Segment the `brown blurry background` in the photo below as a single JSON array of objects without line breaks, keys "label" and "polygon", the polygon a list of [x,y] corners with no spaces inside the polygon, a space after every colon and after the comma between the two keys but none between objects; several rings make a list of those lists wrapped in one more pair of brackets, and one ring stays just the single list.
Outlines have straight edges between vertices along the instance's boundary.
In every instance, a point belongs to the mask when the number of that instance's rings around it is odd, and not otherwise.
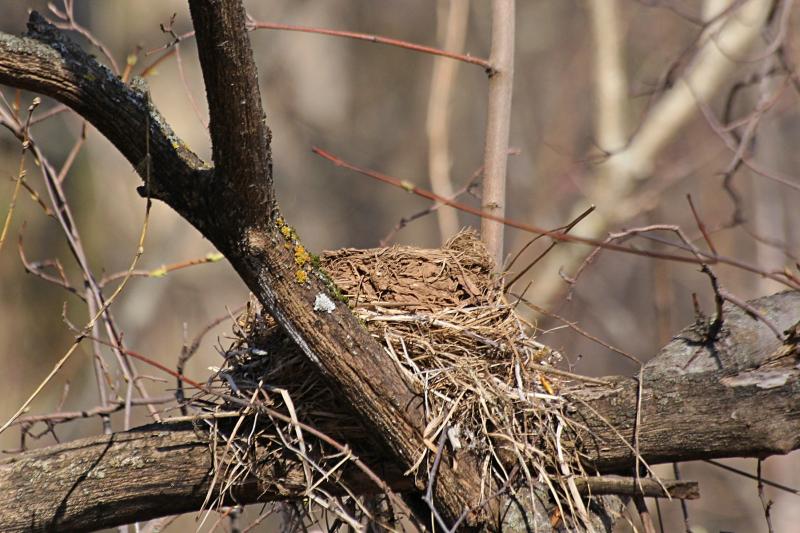
[{"label": "brown blurry background", "polygon": [[[427,108],[434,60],[431,56],[375,44],[309,34],[262,30],[251,33],[273,145],[276,185],[283,212],[311,250],[376,246],[400,219],[428,206],[420,199],[333,166],[310,152],[316,145],[360,166],[372,168],[428,188]],[[509,160],[507,217],[545,227],[563,226],[586,199],[598,172],[595,128],[594,39],[586,0],[519,0],[517,10],[516,75],[510,143],[521,152]],[[530,280],[529,299],[548,305],[596,335],[644,360],[693,319],[691,295],[696,292],[706,312],[714,310],[708,279],[694,267],[605,252],[582,276],[569,303],[555,265],[539,264],[516,286],[521,291]],[[23,193],[16,208],[9,238],[0,253],[0,363],[3,369],[0,415],[4,421],[17,409],[69,346],[73,337],[61,314],[80,326],[89,319],[82,301],[24,272],[16,250],[16,238],[22,234],[28,260],[58,258],[77,285],[81,278],[57,224]],[[248,291],[224,261],[178,271],[158,279],[133,279],[112,307],[129,347],[173,367],[185,338],[244,301]],[[98,275],[127,269],[135,252],[145,207],[134,190],[139,181],[132,167],[90,126],[87,141],[64,185],[93,268]],[[720,178],[733,156],[697,110],[655,159],[652,174],[639,189],[665,189],[633,219],[617,222],[609,230],[656,223],[679,224],[691,235],[698,233],[685,197],[690,192],[706,224],[713,228],[729,222],[733,209]],[[701,17],[700,1],[653,2],[622,0],[619,20],[627,82],[627,135],[633,134],[672,65],[682,69],[702,28],[686,17]],[[274,0],[246,3],[255,20],[359,31],[437,46],[437,2],[430,0]],[[733,177],[747,223],[712,235],[719,252],[774,270],[793,265],[783,252],[800,253],[800,192],[743,169]],[[75,18],[106,44],[121,65],[138,44],[148,51],[170,41],[158,28],[176,12],[175,31],[185,33],[192,26],[185,1],[163,0],[158,2],[76,2]],[[684,477],[701,480],[702,499],[688,503],[690,522],[709,531],[766,531],[755,482],[698,462],[683,466]],[[181,42],[182,65],[200,116],[193,109],[173,58],[162,63],[148,80],[154,102],[175,130],[202,158],[210,159],[204,92],[193,40]],[[487,83],[482,68],[463,63],[457,70],[451,100],[450,137],[451,177],[457,189],[482,162]],[[788,86],[761,119],[751,154],[760,165],[798,184],[800,118],[797,93]],[[203,256],[214,250],[196,231],[162,204],[153,205],[141,268],[148,269]],[[62,409],[88,408],[98,403],[88,344],[80,349],[30,409],[37,414],[56,410],[69,383]],[[634,373],[636,366],[596,345],[541,317],[542,341],[561,350],[580,373]],[[80,133],[81,119],[64,113],[33,127],[32,134],[54,165],[60,166]],[[5,218],[19,163],[20,143],[4,129],[0,134],[0,220]],[[463,51],[481,57],[488,56],[490,33],[489,2],[472,0]],[[721,84],[709,106],[720,116],[731,87],[766,68],[758,53],[767,46],[761,38]],[[716,268],[723,286],[743,299],[779,291],[781,287],[739,270]],[[187,368],[186,374],[202,380],[221,360],[215,349],[231,326],[226,324],[214,329]],[[800,499],[768,489],[776,531],[794,531],[800,521]],[[394,242],[436,248],[443,240],[434,214],[409,224]],[[0,31],[22,33],[29,9],[47,12],[45,1],[0,3]],[[767,459],[764,474],[773,481],[800,486],[800,455]],[[100,421],[94,419],[62,425],[54,430],[62,441],[100,432]],[[757,104],[766,82],[745,87],[736,101],[733,118],[747,116]],[[173,381],[137,363],[141,372],[159,379],[146,385],[156,395],[173,388]],[[661,503],[668,531],[681,528],[679,503]],[[507,233],[506,252],[515,253],[531,236],[512,230]],[[45,193],[32,159],[25,160],[30,184]],[[800,12],[788,19],[787,56],[798,52],[791,40]],[[0,435],[1,449],[18,446],[17,431]],[[784,243],[776,247],[758,243],[745,229]],[[542,248],[532,247],[513,268],[524,267]],[[754,472],[755,460],[730,460],[730,464]],[[191,516],[170,529],[191,530],[196,527]],[[460,225],[479,225],[475,217],[460,214]],[[138,58],[135,73],[159,55]],[[137,408],[134,424],[148,422],[144,409]],[[13,101],[15,92],[2,86],[4,97]],[[672,467],[659,467],[658,472],[671,477]],[[51,435],[32,445],[53,443]],[[34,95],[22,94],[24,108]],[[55,105],[45,98],[41,111]],[[614,212],[614,201],[600,208]]]}]

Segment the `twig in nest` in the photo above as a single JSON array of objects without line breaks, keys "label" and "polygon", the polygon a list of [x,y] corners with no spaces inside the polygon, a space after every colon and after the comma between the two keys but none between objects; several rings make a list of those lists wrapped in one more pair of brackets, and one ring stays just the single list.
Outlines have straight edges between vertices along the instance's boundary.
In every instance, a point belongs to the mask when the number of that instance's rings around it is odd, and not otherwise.
[{"label": "twig in nest", "polygon": [[665,480],[657,481],[647,478],[637,480],[631,477],[609,476],[583,478],[576,480],[576,485],[580,493],[584,495],[625,495],[629,496],[640,495],[646,497],[682,499],[696,499],[700,496],[698,483],[694,481],[674,480]]}]

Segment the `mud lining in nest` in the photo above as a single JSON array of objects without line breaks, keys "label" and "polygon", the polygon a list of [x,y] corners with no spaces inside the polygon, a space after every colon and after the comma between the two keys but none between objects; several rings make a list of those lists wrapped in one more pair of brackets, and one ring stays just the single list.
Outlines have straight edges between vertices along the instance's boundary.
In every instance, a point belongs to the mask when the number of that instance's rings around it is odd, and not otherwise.
[{"label": "mud lining in nest", "polygon": [[[473,231],[461,232],[442,249],[429,250],[405,247],[358,250],[349,248],[323,254],[319,263],[355,314],[384,349],[423,390],[426,421],[424,436],[430,446],[421,451],[412,473],[423,485],[442,431],[453,454],[472,453],[483,465],[481,494],[488,495],[507,483],[511,470],[518,465],[520,474],[515,485],[546,486],[567,527],[581,527],[587,517],[585,506],[574,487],[573,477],[583,473],[574,451],[573,435],[555,376],[545,376],[533,368],[555,364],[561,356],[534,339],[535,327],[521,318],[504,298],[502,288],[493,275],[492,261]],[[264,315],[255,301],[237,320],[235,341],[225,354],[226,364],[211,381],[214,387],[252,401],[257,399],[354,447],[369,464],[373,443],[338,394],[328,386],[320,374],[270,317]],[[309,487],[323,474],[334,481],[337,477],[320,465],[324,454],[318,443],[316,456],[297,428],[272,419],[273,428],[256,428],[256,422],[228,433],[226,451],[235,439],[247,441],[247,447],[220,462],[218,482],[223,489],[232,484],[220,481],[240,476],[244,468],[257,475],[257,467],[246,465],[247,448],[257,441],[253,435],[301,456]],[[320,503],[331,495],[317,493],[311,500]],[[214,401],[209,395],[200,400]]]}]

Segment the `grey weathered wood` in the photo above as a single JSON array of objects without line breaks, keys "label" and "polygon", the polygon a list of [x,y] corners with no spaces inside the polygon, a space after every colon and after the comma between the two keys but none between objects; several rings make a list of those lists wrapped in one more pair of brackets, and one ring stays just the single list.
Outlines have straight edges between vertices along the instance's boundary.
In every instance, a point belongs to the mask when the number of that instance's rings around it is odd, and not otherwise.
[{"label": "grey weathered wood", "polygon": [[[716,339],[706,340],[707,324],[694,324],[684,329],[645,366],[643,376],[640,445],[643,458],[652,463],[693,460],[706,458],[743,456],[756,457],[786,453],[800,447],[800,348],[785,346],[777,359],[771,358],[783,347],[768,327],[738,308],[726,303],[722,330]],[[629,377],[609,377],[610,387],[583,387],[569,394],[578,404],[576,418],[587,426],[595,436],[584,440],[589,463],[603,471],[630,468],[636,408],[638,379]],[[782,331],[794,327],[800,320],[800,291],[788,291],[749,302]],[[622,438],[606,431],[610,422]]]},{"label": "grey weathered wood", "polygon": [[[21,454],[0,461],[0,492],[3,504],[0,508],[0,531],[87,531],[198,510],[204,501],[212,479],[212,463],[208,436],[186,424],[151,425],[129,431],[82,439]],[[260,464],[257,477],[251,477],[234,489],[235,501],[243,504],[302,497],[307,485],[302,465],[298,461],[266,459],[262,453],[257,459]],[[343,480],[357,492],[374,493],[378,488],[355,468],[345,468]],[[398,489],[408,489],[411,483],[402,477],[402,473],[390,466],[379,473]],[[342,490],[330,482],[324,488],[337,495]]]}]

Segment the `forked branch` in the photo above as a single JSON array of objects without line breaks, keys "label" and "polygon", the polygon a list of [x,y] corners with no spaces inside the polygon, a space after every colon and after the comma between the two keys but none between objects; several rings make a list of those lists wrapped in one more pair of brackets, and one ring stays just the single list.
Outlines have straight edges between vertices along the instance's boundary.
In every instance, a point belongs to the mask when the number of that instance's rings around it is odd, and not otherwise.
[{"label": "forked branch", "polygon": [[[426,446],[423,439],[424,419],[415,386],[409,383],[344,305],[334,304],[333,312],[314,311],[314,299],[329,292],[328,283],[309,263],[298,259],[294,250],[302,246],[296,233],[280,216],[273,194],[268,132],[261,107],[256,73],[246,29],[246,17],[240,1],[190,1],[209,102],[215,168],[202,161],[177,138],[154,107],[140,81],[129,87],[35,13],[30,17],[28,37],[19,38],[0,33],[0,83],[31,90],[54,98],[76,110],[110,140],[148,181],[140,192],[163,200],[190,222],[222,252],[266,309],[370,426],[377,446],[409,469]],[[465,508],[474,508],[479,500],[478,472],[462,462],[458,476],[446,464],[440,472],[434,494],[439,512],[454,522]]]}]

